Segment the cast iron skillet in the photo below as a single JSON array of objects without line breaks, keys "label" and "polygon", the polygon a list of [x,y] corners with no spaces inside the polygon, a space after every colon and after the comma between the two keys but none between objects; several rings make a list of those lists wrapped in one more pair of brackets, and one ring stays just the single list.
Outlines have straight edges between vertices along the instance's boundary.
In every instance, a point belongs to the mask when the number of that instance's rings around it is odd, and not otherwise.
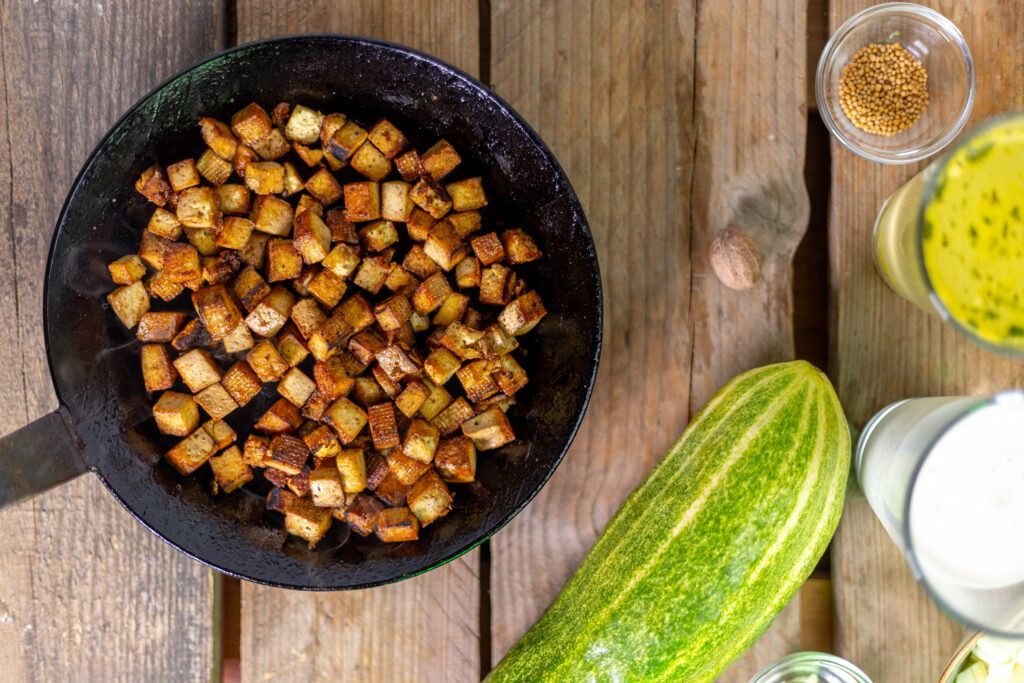
[{"label": "cast iron skillet", "polygon": [[[537,134],[500,98],[466,73],[411,49],[364,38],[316,34],[268,40],[227,51],[193,67],[154,90],[121,118],[89,158],[66,200],[49,252],[44,299],[45,339],[60,409],[0,441],[0,505],[92,470],[139,521],[179,550],[223,572],[273,586],[319,590],[363,588],[407,578],[449,561],[481,543],[518,513],[548,480],[573,439],[590,396],[600,351],[602,308],[598,265],[589,227],[568,180]],[[105,264],[135,250],[152,207],[132,188],[144,168],[158,161],[165,164],[203,151],[196,121],[206,115],[224,120],[251,100],[269,107],[282,100],[345,113],[367,124],[384,115],[407,133],[419,150],[443,135],[465,158],[463,175],[482,174],[491,203],[485,210],[485,225],[524,226],[546,254],[522,273],[544,300],[549,314],[524,341],[525,365],[531,379],[511,413],[519,441],[479,457],[478,482],[455,486],[455,510],[426,530],[419,541],[387,545],[348,533],[346,525],[337,522],[314,552],[283,532],[280,518],[264,509],[259,485],[214,498],[207,467],[191,477],[180,477],[160,456],[175,441],[157,433],[139,371],[138,342],[117,320],[104,298],[113,288]],[[226,419],[241,432],[278,397],[273,390]],[[185,296],[167,309],[189,310]]]}]

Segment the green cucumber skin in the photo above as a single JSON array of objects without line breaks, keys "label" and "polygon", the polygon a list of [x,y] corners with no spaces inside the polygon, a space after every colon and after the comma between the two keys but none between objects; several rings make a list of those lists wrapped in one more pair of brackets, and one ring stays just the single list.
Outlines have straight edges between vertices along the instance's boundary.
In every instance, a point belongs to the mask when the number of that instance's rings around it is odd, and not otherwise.
[{"label": "green cucumber skin", "polygon": [[753,644],[808,577],[830,541],[841,515],[850,457],[850,435],[843,411],[827,377],[807,362],[793,361],[751,370],[732,379],[704,407],[642,485],[628,497],[552,605],[484,680],[492,683],[558,681],[711,681]]}]

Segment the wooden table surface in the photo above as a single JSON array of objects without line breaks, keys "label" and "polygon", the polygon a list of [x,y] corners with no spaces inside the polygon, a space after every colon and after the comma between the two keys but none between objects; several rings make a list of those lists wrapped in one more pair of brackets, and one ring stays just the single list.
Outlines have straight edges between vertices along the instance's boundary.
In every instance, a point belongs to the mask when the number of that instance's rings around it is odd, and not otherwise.
[{"label": "wooden table surface", "polygon": [[[0,145],[7,148],[0,170],[0,405],[0,431],[8,432],[56,408],[42,342],[41,291],[49,238],[67,189],[91,148],[125,109],[161,80],[217,50],[252,40],[290,33],[337,32],[382,38],[424,50],[479,77],[513,105],[545,139],[569,175],[589,218],[599,253],[606,298],[605,342],[599,376],[584,426],[556,475],[526,510],[484,546],[435,571],[395,585],[352,593],[306,594],[262,587],[221,577],[164,544],[138,524],[91,475],[0,512],[8,543],[0,569],[0,666],[9,681],[177,681],[181,680],[472,681],[488,670],[548,605],[619,504],[677,437],[693,414],[725,380],[746,368],[799,355],[826,364],[855,430],[886,403],[908,396],[987,392],[1024,384],[1024,365],[981,351],[889,291],[872,269],[869,232],[881,201],[917,169],[872,164],[827,141],[813,108],[813,69],[825,37],[867,0],[630,0],[362,0],[285,3],[266,0],[184,0],[177,2],[0,0]],[[858,663],[876,682],[934,681],[963,632],[928,602],[854,485],[832,552],[764,637],[720,679],[741,682],[776,657],[801,649],[829,649]],[[962,28],[977,61],[978,95],[974,120],[1024,105],[1024,3],[998,0],[928,1]],[[726,289],[711,275],[705,255],[712,236],[727,226],[749,231],[764,253],[764,279],[742,294]]]}]

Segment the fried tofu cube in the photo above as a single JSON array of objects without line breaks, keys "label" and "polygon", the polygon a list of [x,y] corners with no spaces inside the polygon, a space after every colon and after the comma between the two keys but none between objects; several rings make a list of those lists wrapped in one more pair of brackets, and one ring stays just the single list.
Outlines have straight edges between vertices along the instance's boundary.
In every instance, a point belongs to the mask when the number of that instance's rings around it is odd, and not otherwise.
[{"label": "fried tofu cube", "polygon": [[306,541],[309,548],[313,549],[326,533],[330,526],[332,518],[330,509],[318,507],[311,501],[305,498],[296,498],[286,509],[284,514],[286,531]]},{"label": "fried tofu cube", "polygon": [[344,193],[345,219],[350,222],[363,222],[375,220],[381,218],[380,199],[380,187],[378,183],[370,181],[347,183],[343,188]]},{"label": "fried tofu cube", "polygon": [[452,496],[446,485],[439,475],[433,471],[429,471],[417,480],[411,487],[407,494],[407,504],[422,526],[427,526],[441,517],[448,514],[452,506]]},{"label": "fried tofu cube", "polygon": [[359,173],[373,181],[380,182],[390,174],[391,168],[391,163],[381,151],[368,141],[361,145],[349,160],[350,166]]},{"label": "fried tofu cube", "polygon": [[268,494],[268,509],[276,509],[280,508],[282,504],[286,506],[299,497],[290,491],[284,489],[289,483],[291,476],[280,470],[271,467],[267,467],[262,470],[262,476],[276,488],[280,489],[291,497],[286,499],[281,498],[274,500]]},{"label": "fried tofu cube", "polygon": [[254,426],[256,430],[269,434],[279,435],[293,432],[301,426],[303,420],[297,408],[286,399],[281,398],[272,405],[260,418]]},{"label": "fried tofu cube", "polygon": [[283,196],[290,197],[304,189],[304,184],[297,170],[293,164],[288,161],[283,163],[285,173],[284,180],[284,189]]},{"label": "fried tofu cube", "polygon": [[165,454],[165,458],[183,475],[191,474],[210,458],[215,452],[215,443],[206,431],[200,428],[195,431],[177,444]]},{"label": "fried tofu cube", "polygon": [[420,407],[419,414],[429,421],[435,418],[447,407],[451,404],[452,398],[443,385],[437,384],[428,379],[424,379],[423,383],[427,388],[429,392],[427,398]]},{"label": "fried tofu cube", "polygon": [[431,324],[429,316],[419,314],[414,311],[410,317],[409,325],[414,334],[426,331],[426,330],[430,329]]},{"label": "fried tofu cube", "polygon": [[246,361],[262,382],[275,382],[281,379],[290,368],[281,356],[277,349],[270,340],[264,339],[257,343],[246,355]]},{"label": "fried tofu cube", "polygon": [[474,481],[476,470],[476,449],[472,440],[465,436],[457,436],[441,440],[435,453],[434,465],[443,480],[454,483],[468,483]]},{"label": "fried tofu cube", "polygon": [[468,257],[461,260],[456,266],[456,282],[459,288],[472,288],[480,286],[482,273],[480,261],[474,257]]},{"label": "fried tofu cube", "polygon": [[241,266],[241,260],[236,251],[230,250],[220,251],[216,256],[204,257],[201,261],[204,281],[212,285],[220,285],[230,280]]},{"label": "fried tofu cube", "polygon": [[194,168],[211,184],[218,187],[224,184],[229,178],[233,172],[233,168],[230,162],[223,159],[208,148],[203,153],[195,164]]},{"label": "fried tofu cube", "polygon": [[440,266],[426,254],[422,246],[418,244],[414,244],[407,254],[401,265],[406,270],[412,273],[422,279],[428,278],[432,275],[441,271]]},{"label": "fried tofu cube", "polygon": [[[373,490],[376,495],[388,504],[394,506],[404,505],[406,494],[410,485],[401,483],[393,471],[387,466],[385,475]],[[406,460],[411,466],[418,469],[424,466],[422,464],[407,458]],[[400,449],[395,448],[390,452],[394,453],[400,453]]]},{"label": "fried tofu cube", "polygon": [[238,140],[226,124],[215,119],[204,117],[199,122],[202,139],[208,147],[222,159],[230,161],[234,158],[238,144]]},{"label": "fried tofu cube", "polygon": [[393,222],[386,220],[377,220],[367,225],[358,231],[358,233],[361,243],[366,250],[370,252],[381,252],[398,242],[398,234]]},{"label": "fried tofu cube", "polygon": [[324,413],[332,401],[331,399],[320,394],[319,391],[314,391],[301,410],[302,416],[309,420],[320,421]]},{"label": "fried tofu cube", "polygon": [[520,346],[514,336],[508,335],[499,324],[495,323],[484,329],[484,335],[476,345],[486,358],[493,358],[510,353]]},{"label": "fried tofu cube", "polygon": [[204,228],[184,227],[184,233],[189,243],[194,246],[198,253],[203,256],[212,256],[218,252],[218,248],[216,244],[216,239],[217,231],[212,228]]},{"label": "fried tofu cube", "polygon": [[367,413],[345,397],[338,397],[328,408],[325,412],[322,421],[330,426],[335,431],[343,445],[352,442],[367,423],[368,419]]},{"label": "fried tofu cube", "polygon": [[281,101],[271,110],[270,115],[272,125],[279,128],[283,128],[288,120],[292,106],[287,102]]},{"label": "fried tofu cube", "polygon": [[251,333],[246,325],[240,324],[231,332],[221,340],[227,353],[237,353],[251,348],[254,343]]},{"label": "fried tofu cube", "polygon": [[365,376],[355,377],[355,383],[352,392],[352,394],[359,403],[365,407],[371,406],[381,402],[387,400],[388,396],[374,377]]},{"label": "fried tofu cube", "polygon": [[186,351],[197,348],[214,346],[215,343],[202,321],[198,319],[193,319],[187,323],[171,342],[173,347],[179,351]]},{"label": "fried tofu cube", "polygon": [[[223,214],[247,214],[250,209],[250,192],[248,188],[241,184],[224,184],[214,189],[220,201],[221,210]],[[229,247],[240,249],[245,246],[243,242],[242,246],[236,247]]]},{"label": "fried tofu cube", "polygon": [[412,307],[421,315],[426,315],[439,308],[452,293],[451,287],[443,273],[438,272],[426,278],[415,290],[411,298]]},{"label": "fried tofu cube", "polygon": [[243,452],[243,461],[251,466],[260,467],[265,467],[265,460],[269,453],[269,439],[265,437],[250,434],[245,442]]},{"label": "fried tofu cube", "polygon": [[409,197],[415,204],[436,219],[444,217],[452,208],[452,202],[446,191],[432,178],[428,175],[420,178],[410,191]]},{"label": "fried tofu cube", "polygon": [[184,437],[192,433],[199,425],[199,407],[193,397],[187,394],[171,391],[165,391],[153,406],[153,416],[160,433]]},{"label": "fried tofu cube", "polygon": [[270,283],[286,280],[297,279],[302,274],[303,258],[295,248],[293,240],[289,239],[276,239],[269,242],[267,252],[267,279]]},{"label": "fried tofu cube", "polygon": [[[157,207],[148,222],[146,230],[154,235],[170,240],[176,240],[180,237],[182,230],[182,225],[175,214],[163,208]],[[161,246],[160,251],[162,260],[163,249]],[[158,268],[163,265],[150,264]],[[142,247],[146,247],[145,242]]]},{"label": "fried tofu cube", "polygon": [[141,348],[140,353],[141,367],[146,391],[153,392],[171,388],[179,375],[174,367],[166,347],[160,344],[144,344]]},{"label": "fried tofu cube", "polygon": [[518,336],[528,333],[546,315],[546,311],[540,298],[536,291],[530,291],[508,304],[498,316],[498,322],[508,335]]},{"label": "fried tofu cube", "polygon": [[319,361],[314,365],[313,372],[317,391],[323,396],[332,400],[348,394],[353,388],[355,381],[346,371],[340,358],[332,357],[323,362]]},{"label": "fried tofu cube", "polygon": [[325,425],[319,425],[303,437],[304,441],[309,448],[311,456],[317,461],[322,462],[332,458],[336,458],[341,451],[340,445],[331,429]]},{"label": "fried tofu cube", "polygon": [[384,286],[396,294],[406,297],[411,297],[420,284],[420,280],[400,266],[395,265],[392,269],[384,283]]},{"label": "fried tofu cube", "polygon": [[300,364],[309,354],[309,350],[299,334],[290,327],[286,327],[277,337],[275,345],[282,358],[289,366],[293,368]]},{"label": "fried tofu cube", "polygon": [[157,206],[164,207],[172,198],[174,193],[162,168],[158,164],[145,169],[135,184],[135,189]]},{"label": "fried tofu cube", "polygon": [[419,523],[417,518],[407,507],[396,507],[382,510],[378,515],[373,527],[377,536],[382,542],[398,542],[419,540]]},{"label": "fried tofu cube", "polygon": [[348,162],[353,155],[364,143],[367,139],[368,135],[367,131],[351,121],[348,121],[338,128],[324,145],[325,150],[339,161],[343,163]]},{"label": "fried tofu cube", "polygon": [[239,254],[243,262],[254,268],[262,268],[264,264],[267,245],[270,239],[268,234],[261,232],[254,232],[245,247]]},{"label": "fried tofu cube", "polygon": [[341,476],[335,467],[321,467],[313,471],[309,477],[310,497],[315,506],[330,508],[343,506],[345,501],[345,494],[342,484]]},{"label": "fried tofu cube", "polygon": [[313,299],[304,299],[299,300],[292,308],[290,316],[296,327],[302,336],[307,339],[323,325],[327,318]]},{"label": "fried tofu cube", "polygon": [[263,278],[251,265],[240,272],[232,285],[232,291],[245,310],[251,312],[272,290]]},{"label": "fried tofu cube", "polygon": [[447,184],[445,188],[452,202],[452,210],[456,212],[475,210],[487,205],[487,202],[480,177],[474,177]]},{"label": "fried tofu cube", "polygon": [[407,487],[413,483],[431,469],[431,465],[420,462],[405,455],[402,448],[396,447],[387,452],[386,457],[389,469],[399,484]]},{"label": "fried tofu cube", "polygon": [[235,154],[232,160],[232,165],[235,172],[238,176],[244,180],[248,164],[260,160],[259,155],[249,147],[241,144],[238,144]]},{"label": "fried tofu cube", "polygon": [[369,132],[369,141],[388,159],[392,159],[404,150],[408,145],[408,141],[402,132],[386,119],[381,119],[373,126]]},{"label": "fried tofu cube", "polygon": [[387,341],[373,328],[369,328],[360,332],[352,337],[349,341],[348,346],[349,351],[364,365],[368,365],[372,363],[376,354],[387,345]]},{"label": "fried tofu cube", "polygon": [[271,132],[273,125],[269,115],[261,106],[253,102],[234,114],[231,119],[231,130],[244,145],[253,146]]},{"label": "fried tofu cube", "polygon": [[131,284],[119,287],[107,296],[108,302],[124,326],[130,329],[136,325],[144,314],[150,310],[150,299],[145,287],[141,281],[137,281]]},{"label": "fried tofu cube", "polygon": [[256,230],[279,237],[284,237],[291,234],[294,216],[291,204],[279,198],[270,196],[257,198],[250,216]]},{"label": "fried tofu cube", "polygon": [[238,406],[229,393],[219,382],[208,387],[196,395],[195,399],[199,404],[210,416],[216,420],[221,420],[236,409]]},{"label": "fried tofu cube", "polygon": [[463,434],[471,439],[478,450],[493,450],[513,441],[515,437],[514,433],[505,413],[498,406],[492,406],[483,412],[463,422],[461,426]]},{"label": "fried tofu cube", "polygon": [[377,383],[383,391],[386,397],[393,399],[400,393],[401,385],[389,378],[382,368],[377,363],[372,366],[371,372]]},{"label": "fried tofu cube", "polygon": [[463,397],[459,397],[431,420],[431,424],[438,428],[441,435],[447,437],[458,432],[459,426],[464,422],[474,417],[475,412]]},{"label": "fried tofu cube", "polygon": [[424,171],[435,180],[439,181],[458,166],[462,160],[452,145],[445,140],[441,139],[421,155],[421,161]]},{"label": "fried tofu cube", "polygon": [[342,482],[345,493],[357,493],[366,489],[367,479],[367,468],[363,449],[341,449],[337,455],[335,463]]},{"label": "fried tofu cube", "polygon": [[321,145],[326,148],[334,135],[347,121],[347,117],[341,113],[331,113],[324,116],[321,123],[320,138]]},{"label": "fried tofu cube", "polygon": [[287,371],[279,383],[277,389],[278,393],[298,407],[302,407],[306,402],[316,388],[316,384],[298,368],[294,367]]},{"label": "fried tofu cube", "polygon": [[498,361],[499,367],[494,370],[492,374],[494,380],[502,392],[508,396],[512,396],[526,385],[529,380],[525,371],[511,355],[502,355]]},{"label": "fried tofu cube", "polygon": [[[265,500],[265,506],[267,510],[271,510],[283,513],[293,504],[298,497],[292,492],[286,489],[275,486],[268,493]],[[285,475],[276,470],[268,469],[263,472],[265,478],[269,474],[273,473],[275,477],[279,474]]]},{"label": "fried tofu cube", "polygon": [[514,282],[514,274],[512,270],[498,263],[482,270],[479,297],[481,303],[497,305],[504,305],[508,303],[512,294],[511,289]]},{"label": "fried tofu cube", "polygon": [[219,198],[214,190],[208,187],[191,187],[182,191],[178,198],[176,216],[179,222],[185,227],[206,228],[220,227],[222,216]]},{"label": "fried tofu cube", "polygon": [[332,271],[325,268],[321,270],[312,278],[307,287],[311,295],[324,306],[330,308],[337,306],[347,289],[346,283]]},{"label": "fried tofu cube", "polygon": [[221,339],[235,329],[242,321],[243,317],[241,312],[227,288],[222,283],[200,289],[192,295],[192,301],[202,321],[214,340]]},{"label": "fried tofu cube", "polygon": [[348,244],[359,245],[359,240],[354,223],[345,219],[345,211],[342,207],[328,211],[324,216],[324,219],[330,229],[332,242],[344,242]]},{"label": "fried tofu cube", "polygon": [[325,269],[329,270],[335,274],[338,278],[344,279],[350,276],[359,267],[361,260],[357,249],[347,244],[337,244],[323,260],[322,265]]},{"label": "fried tofu cube", "polygon": [[430,393],[430,390],[421,382],[417,380],[411,380],[395,399],[395,405],[398,410],[407,417],[411,418],[418,412]]},{"label": "fried tofu cube", "polygon": [[252,145],[252,148],[260,158],[266,161],[274,161],[291,151],[291,146],[282,133],[279,128],[272,128],[271,131],[258,142]]},{"label": "fried tofu cube", "polygon": [[507,255],[508,264],[517,265],[534,261],[541,257],[542,253],[532,238],[521,229],[512,229],[504,231],[501,235],[501,241]]},{"label": "fried tofu cube", "polygon": [[342,197],[343,193],[342,187],[330,172],[326,169],[320,169],[305,182],[305,190],[324,206],[329,206],[337,201]]},{"label": "fried tofu cube", "polygon": [[374,313],[378,323],[383,330],[396,330],[401,327],[408,321],[412,311],[412,307],[409,301],[406,297],[399,295],[393,295],[383,301],[374,308]]},{"label": "fried tofu cube", "polygon": [[448,221],[439,221],[431,231],[423,245],[423,249],[427,256],[433,260],[445,271],[451,270],[467,253],[465,246]]},{"label": "fried tofu cube", "polygon": [[414,148],[398,156],[394,161],[395,165],[404,182],[416,182],[425,172],[422,165],[420,157]]},{"label": "fried tofu cube", "polygon": [[381,183],[381,214],[384,219],[391,221],[405,222],[411,216],[415,206],[409,196],[411,185],[400,180]]},{"label": "fried tofu cube", "polygon": [[421,419],[413,419],[408,428],[403,446],[403,451],[406,456],[423,463],[428,464],[432,462],[438,445],[440,434],[438,428]]},{"label": "fried tofu cube", "polygon": [[414,208],[406,220],[406,229],[410,239],[419,242],[425,241],[438,221],[428,213],[419,208]]},{"label": "fried tofu cube", "polygon": [[370,406],[367,411],[371,435],[376,449],[382,450],[399,445],[400,439],[394,414],[394,408],[392,403],[388,402]]},{"label": "fried tofu cube", "polygon": [[440,345],[444,347],[463,360],[470,360],[481,358],[483,354],[477,346],[478,342],[484,337],[483,332],[471,329],[461,323],[453,322],[446,328],[438,341]]},{"label": "fried tofu cube", "polygon": [[505,257],[505,252],[501,241],[498,237],[497,233],[491,232],[473,239],[470,244],[475,254],[482,265],[486,267],[503,260]]},{"label": "fried tofu cube", "polygon": [[392,267],[391,262],[382,256],[364,257],[353,279],[353,284],[373,294],[377,294],[390,274]]},{"label": "fried tofu cube", "polygon": [[202,273],[199,252],[190,244],[173,242],[166,245],[163,258],[163,277],[173,283],[193,283],[197,278],[202,280]]},{"label": "fried tofu cube", "polygon": [[285,171],[282,165],[274,161],[250,161],[245,168],[244,180],[247,187],[257,195],[275,195],[284,193],[284,183]]},{"label": "fried tofu cube", "polygon": [[323,161],[324,155],[324,150],[317,148],[312,148],[297,142],[293,142],[292,148],[296,153],[308,167],[316,167]]},{"label": "fried tofu cube", "polygon": [[450,323],[460,321],[468,307],[469,297],[458,292],[454,292],[446,298],[444,302],[434,315],[433,324],[437,326],[446,326]]},{"label": "fried tofu cube", "polygon": [[391,344],[377,352],[375,359],[388,378],[397,383],[409,376],[419,374],[420,368],[399,344]]},{"label": "fried tofu cube", "polygon": [[319,328],[308,337],[308,347],[310,351],[317,360],[322,362],[327,360],[340,350],[344,348],[353,331],[351,327],[340,310],[336,310],[333,315],[322,323]]},{"label": "fried tofu cube", "polygon": [[446,348],[441,347],[433,350],[428,356],[424,362],[424,370],[429,378],[437,385],[443,385],[454,376],[461,366],[461,360],[453,354]]},{"label": "fried tofu cube", "polygon": [[456,374],[469,400],[476,403],[497,393],[499,388],[492,377],[492,373],[496,368],[498,362],[488,359],[471,361],[460,367]]},{"label": "fried tofu cube", "polygon": [[351,505],[345,511],[345,521],[355,533],[365,537],[373,533],[375,523],[379,514],[386,508],[382,503],[373,497],[365,494],[359,494]]},{"label": "fried tofu cube", "polygon": [[482,222],[481,214],[477,211],[464,211],[466,212],[451,213],[446,216],[447,219],[462,240],[480,229]]},{"label": "fried tofu cube", "polygon": [[139,340],[145,342],[171,342],[188,319],[187,314],[176,312],[147,312],[142,315],[139,321],[136,335]]},{"label": "fried tofu cube", "polygon": [[219,455],[209,458],[209,462],[214,475],[214,494],[218,488],[227,493],[231,493],[247,483],[253,480],[253,474],[248,464],[245,463],[240,450],[237,446],[233,446]]},{"label": "fried tofu cube", "polygon": [[210,386],[219,382],[222,376],[222,372],[217,364],[205,349],[193,349],[178,357],[173,363],[182,379],[192,393],[198,393]]},{"label": "fried tofu cube", "polygon": [[295,247],[306,264],[320,263],[330,253],[330,230],[321,218],[311,211],[304,211],[296,216],[294,220],[294,239]]},{"label": "fried tofu cube", "polygon": [[224,219],[223,228],[218,232],[216,240],[217,245],[228,249],[239,250],[244,249],[248,243],[255,226],[253,222],[245,218],[236,216],[229,216]]},{"label": "fried tofu cube", "polygon": [[218,450],[226,448],[234,442],[237,438],[237,433],[225,422],[220,420],[212,419],[202,424],[204,430],[209,434],[214,441],[215,445]]},{"label": "fried tofu cube", "polygon": [[290,140],[306,145],[312,145],[319,141],[321,126],[325,117],[319,112],[301,105],[296,105],[287,121],[284,132],[285,136]]}]

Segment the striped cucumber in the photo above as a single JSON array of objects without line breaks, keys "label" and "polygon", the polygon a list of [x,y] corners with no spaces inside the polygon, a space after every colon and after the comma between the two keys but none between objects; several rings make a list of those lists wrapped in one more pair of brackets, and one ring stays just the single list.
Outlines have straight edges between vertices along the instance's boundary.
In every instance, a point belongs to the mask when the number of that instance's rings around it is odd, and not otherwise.
[{"label": "striped cucumber", "polygon": [[710,400],[644,482],[626,500],[553,604],[485,679],[492,683],[558,681],[711,681],[759,637],[812,571],[839,523],[849,466],[850,434],[839,402],[826,376],[806,362],[797,361],[756,368],[733,379]]}]

